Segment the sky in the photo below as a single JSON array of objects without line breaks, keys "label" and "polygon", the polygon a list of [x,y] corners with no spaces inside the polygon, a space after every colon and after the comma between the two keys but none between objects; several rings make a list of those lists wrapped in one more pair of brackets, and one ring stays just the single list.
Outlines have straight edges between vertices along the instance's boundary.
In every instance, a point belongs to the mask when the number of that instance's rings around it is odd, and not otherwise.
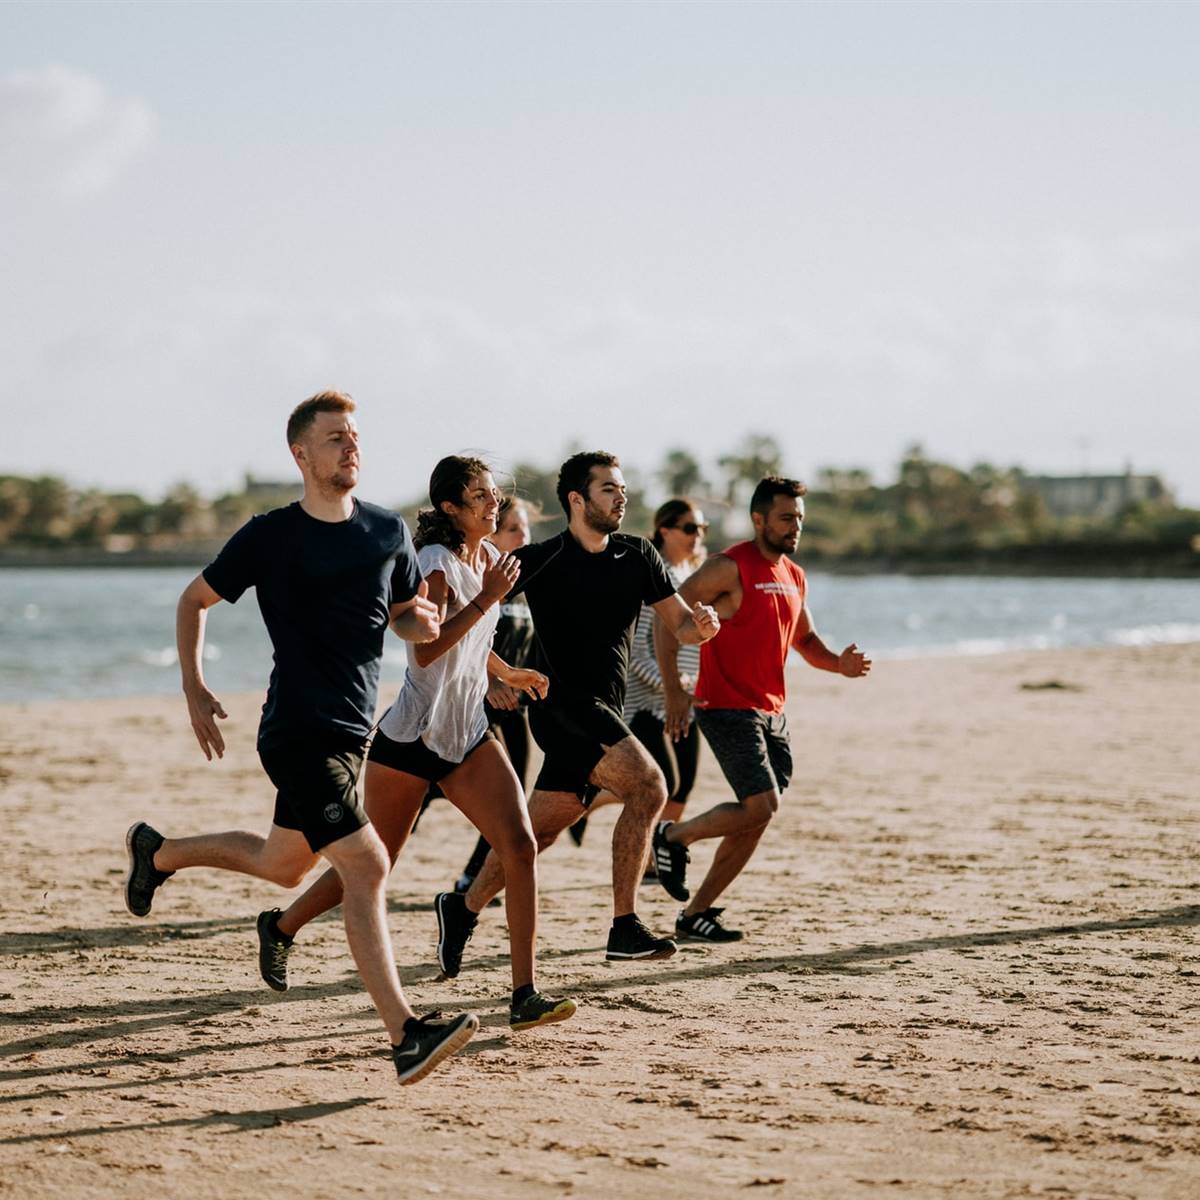
[{"label": "sky", "polygon": [[1142,3],[2,4],[0,16],[0,474],[61,474],[76,484],[157,495],[183,479],[214,495],[244,476],[291,477],[283,427],[294,404],[327,386],[353,393],[364,447],[361,494],[386,504],[419,496],[441,455],[482,450],[504,469],[524,460],[552,466],[571,448],[607,448],[647,474],[677,445],[710,464],[752,432],[776,437],[789,474],[810,479],[821,466],[864,467],[886,482],[909,444],[961,467],[984,461],[1048,473],[1161,472],[1183,503],[1200,502],[1200,5]]}]

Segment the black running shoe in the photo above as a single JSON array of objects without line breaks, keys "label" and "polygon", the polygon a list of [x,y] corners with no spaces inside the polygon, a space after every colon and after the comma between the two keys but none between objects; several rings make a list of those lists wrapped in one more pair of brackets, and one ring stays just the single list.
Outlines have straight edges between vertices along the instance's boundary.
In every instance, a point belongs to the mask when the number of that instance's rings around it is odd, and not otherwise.
[{"label": "black running shoe", "polygon": [[435,897],[434,905],[438,921],[439,933],[437,945],[438,962],[446,978],[456,978],[461,968],[462,956],[467,943],[472,936],[477,922],[477,915],[468,910],[463,895],[452,892],[442,892]]},{"label": "black running shoe", "polygon": [[134,916],[144,917],[150,913],[154,891],[175,872],[163,872],[153,866],[154,854],[166,839],[145,822],[137,822],[127,831],[126,844],[129,864],[125,887],[125,899],[127,907]]},{"label": "black running shoe", "polygon": [[410,1018],[405,1022],[403,1042],[392,1046],[392,1054],[399,1081],[403,1085],[417,1082],[431,1072],[438,1064],[464,1046],[479,1028],[479,1020],[474,1014],[466,1013],[444,1019],[440,1012],[434,1011],[421,1018]]},{"label": "black running shoe", "polygon": [[272,990],[282,992],[288,990],[287,961],[293,946],[293,940],[282,935],[276,926],[276,921],[282,910],[277,908],[260,913],[257,919],[257,930],[259,942],[259,965],[262,978]]},{"label": "black running shoe", "polygon": [[725,908],[711,907],[705,910],[690,916],[681,911],[676,922],[676,936],[685,939],[721,943],[735,942],[743,939],[743,931],[725,928],[719,919]]},{"label": "black running shoe", "polygon": [[510,1009],[510,1028],[516,1032],[566,1020],[575,1014],[577,1007],[574,1000],[565,998],[556,999],[535,991],[524,999],[520,1004]]},{"label": "black running shoe", "polygon": [[631,921],[620,923],[614,922],[609,935],[606,953],[606,960],[658,960],[668,958],[675,954],[677,948],[675,942],[669,938],[658,938],[635,916]]},{"label": "black running shoe", "polygon": [[576,846],[581,847],[588,823],[588,814],[581,817],[568,828],[569,835]]},{"label": "black running shoe", "polygon": [[653,837],[654,863],[661,886],[676,900],[685,901],[690,898],[690,892],[686,884],[687,865],[690,861],[690,854],[687,847],[667,841],[666,834],[673,822],[661,821],[656,824]]}]

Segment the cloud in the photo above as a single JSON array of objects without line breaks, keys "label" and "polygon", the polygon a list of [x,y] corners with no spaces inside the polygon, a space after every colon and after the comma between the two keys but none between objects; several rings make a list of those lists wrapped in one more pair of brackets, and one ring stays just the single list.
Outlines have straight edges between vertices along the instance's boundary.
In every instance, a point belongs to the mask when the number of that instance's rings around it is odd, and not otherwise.
[{"label": "cloud", "polygon": [[115,97],[96,76],[54,63],[41,69],[12,72],[0,79],[0,148],[10,185],[24,184],[45,187],[69,198],[97,195],[112,186],[122,170],[148,147],[157,121],[149,107],[139,99]]}]

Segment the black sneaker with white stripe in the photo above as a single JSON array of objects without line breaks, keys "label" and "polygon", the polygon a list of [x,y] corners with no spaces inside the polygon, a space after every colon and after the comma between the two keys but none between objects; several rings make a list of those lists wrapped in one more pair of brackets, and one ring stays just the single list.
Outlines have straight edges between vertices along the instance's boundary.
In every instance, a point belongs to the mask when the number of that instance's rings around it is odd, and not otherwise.
[{"label": "black sneaker with white stripe", "polygon": [[668,958],[675,954],[677,948],[673,939],[657,937],[634,915],[614,920],[608,939],[606,954],[607,960],[658,960]]},{"label": "black sneaker with white stripe", "polygon": [[400,1084],[415,1083],[431,1072],[442,1061],[466,1045],[479,1027],[479,1020],[474,1014],[466,1013],[444,1019],[440,1012],[434,1011],[421,1018],[409,1018],[405,1023],[403,1041],[398,1045],[392,1044],[392,1055]]},{"label": "black sneaker with white stripe", "polygon": [[654,864],[656,868],[659,882],[666,891],[676,900],[685,901],[691,897],[686,882],[687,865],[690,861],[690,855],[687,847],[668,841],[666,835],[673,822],[661,821],[656,824],[653,837]]},{"label": "black sneaker with white stripe", "polygon": [[711,907],[690,916],[681,910],[676,922],[676,935],[681,939],[721,943],[735,942],[743,939],[743,931],[725,928],[722,924],[720,918],[725,908]]}]

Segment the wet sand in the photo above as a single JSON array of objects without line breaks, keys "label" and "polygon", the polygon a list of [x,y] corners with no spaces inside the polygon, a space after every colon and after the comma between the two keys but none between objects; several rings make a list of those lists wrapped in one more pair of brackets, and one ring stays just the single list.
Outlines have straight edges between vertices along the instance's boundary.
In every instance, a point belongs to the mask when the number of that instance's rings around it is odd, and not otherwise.
[{"label": "wet sand", "polygon": [[[521,1035],[507,1031],[508,972],[502,910],[487,910],[457,982],[437,982],[431,897],[456,875],[474,835],[445,802],[433,805],[391,880],[392,933],[404,981],[416,1006],[476,1010],[484,1027],[463,1053],[415,1087],[396,1087],[379,1026],[353,972],[336,914],[310,927],[292,958],[293,989],[278,996],[258,981],[253,917],[287,895],[257,880],[201,870],[176,875],[141,922],[123,910],[124,829],[141,817],[174,834],[267,826],[271,797],[253,751],[256,698],[228,696],[227,758],[208,766],[192,740],[181,698],[0,707],[0,795],[6,901],[0,923],[0,1194],[23,1197],[493,1197],[608,1196],[1193,1197],[1200,1195],[1200,891],[1197,887],[1200,645],[881,663],[867,682],[797,671],[790,714],[798,776],[756,858],[728,896],[728,919],[748,933],[735,947],[686,946],[666,964],[608,964],[602,957],[609,913],[607,838],[616,810],[597,813],[581,850],[564,840],[542,859],[541,983],[581,1002],[573,1021]],[[643,889],[642,918],[666,932],[678,908],[660,889]],[[726,796],[712,757],[706,757],[693,809]],[[712,850],[693,848],[694,879]]]}]

